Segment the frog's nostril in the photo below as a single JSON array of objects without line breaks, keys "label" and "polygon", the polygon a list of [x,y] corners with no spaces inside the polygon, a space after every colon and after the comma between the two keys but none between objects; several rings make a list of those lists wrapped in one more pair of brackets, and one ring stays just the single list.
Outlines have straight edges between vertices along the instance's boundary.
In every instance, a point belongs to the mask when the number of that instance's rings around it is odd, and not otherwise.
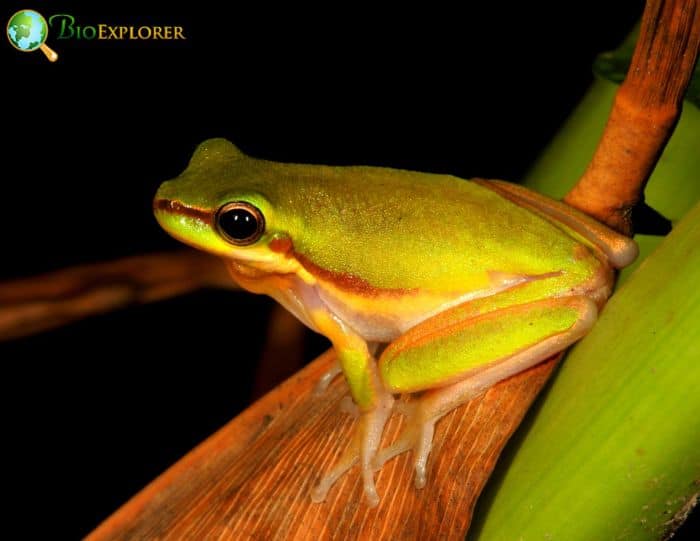
[{"label": "frog's nostril", "polygon": [[155,198],[153,202],[153,211],[163,211],[170,212],[175,211],[174,202],[168,199],[159,198]]}]

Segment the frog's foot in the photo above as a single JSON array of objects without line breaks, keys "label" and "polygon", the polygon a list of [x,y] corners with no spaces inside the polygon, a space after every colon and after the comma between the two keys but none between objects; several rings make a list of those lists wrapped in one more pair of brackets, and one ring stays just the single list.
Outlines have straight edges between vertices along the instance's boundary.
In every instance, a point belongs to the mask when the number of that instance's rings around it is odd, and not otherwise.
[{"label": "frog's foot", "polygon": [[397,440],[392,444],[377,453],[374,460],[375,471],[380,469],[389,460],[406,451],[412,450],[415,473],[415,485],[419,490],[425,486],[427,479],[427,462],[432,449],[435,425],[442,417],[457,407],[483,393],[493,382],[486,378],[482,381],[475,377],[479,381],[467,380],[442,388],[427,391],[409,401],[397,404],[396,410],[405,416],[405,425]]},{"label": "frog's foot", "polygon": [[352,467],[359,459],[363,483],[364,493],[370,506],[374,507],[380,502],[374,483],[374,475],[373,460],[380,442],[384,427],[392,411],[393,397],[386,392],[378,401],[378,405],[373,409],[361,414],[358,425],[352,440],[330,472],[323,476],[317,485],[312,489],[311,496],[312,501],[316,503],[324,501],[328,492],[338,479]]},{"label": "frog's foot", "polygon": [[413,450],[413,456],[415,472],[415,488],[423,488],[426,483],[427,461],[432,448],[435,424],[440,416],[429,415],[425,408],[421,407],[420,401],[402,402],[401,407],[396,409],[406,416],[406,424],[400,436],[394,443],[378,452],[373,462],[375,470],[379,470],[390,459],[406,451]]}]

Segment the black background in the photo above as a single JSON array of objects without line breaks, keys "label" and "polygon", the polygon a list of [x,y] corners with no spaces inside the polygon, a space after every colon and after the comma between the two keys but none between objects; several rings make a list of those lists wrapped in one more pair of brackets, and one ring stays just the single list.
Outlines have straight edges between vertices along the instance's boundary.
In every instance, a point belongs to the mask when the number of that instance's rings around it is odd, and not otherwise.
[{"label": "black background", "polygon": [[[214,135],[229,138],[251,155],[282,161],[375,165],[517,180],[592,82],[590,66],[596,53],[616,46],[641,13],[641,1],[564,3],[557,6],[460,3],[460,11],[426,5],[386,12],[344,4],[310,10],[232,4],[231,12],[221,12],[214,3],[197,2],[186,8],[101,3],[33,3],[43,14],[72,13],[79,23],[182,25],[188,40],[181,42],[107,42],[48,39],[61,58],[52,65],[40,53],[24,54],[2,44],[5,143],[3,147],[0,278],[22,277],[67,266],[178,247],[156,225],[149,208],[157,184],[180,173],[197,143]],[[255,358],[259,357],[270,300],[236,293],[207,291],[177,299],[96,317],[53,331],[0,345],[3,372],[3,439],[14,507],[9,518],[58,537],[74,538],[84,535],[156,475],[248,404]],[[3,4],[3,17],[28,5],[11,1]],[[324,345],[317,340],[310,347],[309,355]]]}]

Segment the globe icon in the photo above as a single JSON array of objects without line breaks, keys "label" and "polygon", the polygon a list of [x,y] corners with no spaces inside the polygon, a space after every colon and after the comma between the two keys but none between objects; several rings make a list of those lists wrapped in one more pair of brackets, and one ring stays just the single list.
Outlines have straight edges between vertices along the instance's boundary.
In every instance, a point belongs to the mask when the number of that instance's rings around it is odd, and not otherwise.
[{"label": "globe icon", "polygon": [[40,49],[47,57],[51,61],[55,61],[59,56],[45,44],[48,34],[48,24],[41,14],[33,10],[25,9],[17,12],[10,19],[7,26],[7,35],[10,42],[15,48],[23,52],[30,52]]}]

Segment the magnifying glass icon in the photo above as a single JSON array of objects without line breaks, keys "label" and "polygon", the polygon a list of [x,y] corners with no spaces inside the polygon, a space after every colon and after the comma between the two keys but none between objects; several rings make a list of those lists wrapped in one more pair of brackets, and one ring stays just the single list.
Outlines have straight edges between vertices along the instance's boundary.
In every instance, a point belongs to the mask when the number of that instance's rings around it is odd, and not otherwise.
[{"label": "magnifying glass icon", "polygon": [[48,46],[45,43],[48,36],[49,27],[44,17],[39,13],[33,10],[26,9],[16,12],[10,19],[7,26],[7,36],[11,44],[18,50],[22,52],[32,52],[38,49],[42,51],[49,61],[54,62],[58,59],[58,54]]}]

